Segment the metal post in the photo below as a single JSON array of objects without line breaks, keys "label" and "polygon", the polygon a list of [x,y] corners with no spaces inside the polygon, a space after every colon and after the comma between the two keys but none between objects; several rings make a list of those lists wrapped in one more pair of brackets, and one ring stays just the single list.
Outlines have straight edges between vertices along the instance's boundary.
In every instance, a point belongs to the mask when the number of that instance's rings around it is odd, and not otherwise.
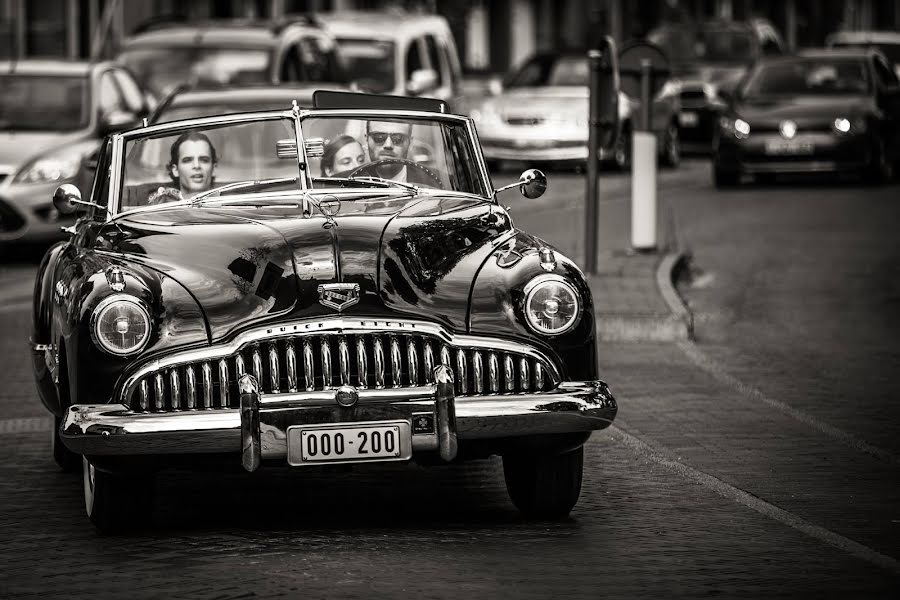
[{"label": "metal post", "polygon": [[589,74],[589,125],[586,192],[585,201],[585,252],[584,267],[587,274],[595,274],[597,270],[598,201],[599,148],[600,142],[600,72],[602,60],[602,53],[598,50],[588,50]]},{"label": "metal post", "polygon": [[653,76],[651,62],[645,58],[641,63],[641,125],[632,132],[632,248],[641,251],[652,251],[656,250],[657,208],[657,160],[656,137],[652,130],[651,93]]}]

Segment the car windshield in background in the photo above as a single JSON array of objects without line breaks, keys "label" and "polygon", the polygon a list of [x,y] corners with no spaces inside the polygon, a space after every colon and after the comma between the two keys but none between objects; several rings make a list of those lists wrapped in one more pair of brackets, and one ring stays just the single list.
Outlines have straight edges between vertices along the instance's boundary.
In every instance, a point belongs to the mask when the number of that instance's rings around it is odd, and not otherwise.
[{"label": "car windshield in background", "polygon": [[6,74],[0,76],[0,130],[42,130],[65,131],[80,129],[86,126],[89,121],[88,79],[83,76],[56,76],[42,75]]},{"label": "car windshield in background", "polygon": [[395,84],[394,58],[395,48],[394,43],[389,41],[358,39],[339,39],[338,44],[346,65],[349,78],[363,91],[371,93],[384,93],[393,89]]},{"label": "car windshield in background", "polygon": [[839,60],[801,59],[788,61],[779,61],[759,66],[751,75],[745,85],[741,95],[746,98],[763,97],[771,95],[816,95],[859,94],[868,92],[869,85],[864,62],[855,59]]},{"label": "car windshield in background", "polygon": [[154,47],[152,48],[135,48],[125,51],[119,56],[119,60],[129,67],[139,79],[143,81],[157,94],[164,95],[177,85],[184,83],[209,83],[218,84],[241,83],[266,83],[269,77],[270,53],[263,49],[245,49],[202,47]]},{"label": "car windshield in background", "polygon": [[506,87],[574,86],[587,86],[589,82],[589,70],[586,57],[574,56],[569,57],[539,56],[528,61],[506,81]]},{"label": "car windshield in background", "polygon": [[883,53],[890,63],[895,64],[900,64],[900,44],[896,44],[852,43],[836,43],[831,46],[835,48],[852,49],[872,49],[877,50]]},{"label": "car windshield in background", "polygon": [[748,62],[753,60],[755,54],[754,37],[748,32],[724,30],[720,31],[710,30],[700,32],[695,44],[696,60],[708,62]]}]

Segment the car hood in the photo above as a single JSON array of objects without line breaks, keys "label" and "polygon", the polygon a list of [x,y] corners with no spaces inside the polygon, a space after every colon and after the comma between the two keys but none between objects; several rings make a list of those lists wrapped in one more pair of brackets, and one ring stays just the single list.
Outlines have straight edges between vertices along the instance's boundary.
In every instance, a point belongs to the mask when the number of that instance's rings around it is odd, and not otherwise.
[{"label": "car hood", "polygon": [[304,220],[295,207],[225,208],[179,206],[132,214],[117,221],[118,226],[106,226],[105,235],[113,239],[111,250],[126,253],[130,259],[160,271],[180,282],[194,297],[206,316],[212,341],[219,341],[248,326],[335,315],[339,312],[320,303],[319,285],[333,283],[359,284],[359,303],[343,309],[342,315],[372,318],[405,318],[437,321],[454,330],[465,330],[473,277],[494,248],[490,241],[512,229],[505,212],[486,201],[469,198],[417,196],[413,198],[344,203],[332,227],[319,215]]},{"label": "car hood", "polygon": [[83,135],[76,133],[62,134],[58,132],[6,131],[0,131],[0,165],[6,165],[16,167],[22,166],[32,158],[48,151],[58,149],[65,145],[83,139]]},{"label": "car hood", "polygon": [[586,113],[588,107],[587,103],[589,95],[587,87],[573,86],[549,86],[545,87],[512,88],[500,95],[487,98],[481,103],[481,109],[487,111],[495,111],[502,117],[516,117],[525,118],[529,117],[542,118],[554,117],[560,120],[574,119],[574,112],[581,112]]},{"label": "car hood", "polygon": [[842,95],[840,96],[797,96],[754,100],[748,99],[738,103],[734,106],[737,115],[752,124],[776,124],[785,119],[791,119],[800,125],[825,123],[829,124],[837,117],[854,118],[873,110],[873,104],[870,98],[860,95]]}]

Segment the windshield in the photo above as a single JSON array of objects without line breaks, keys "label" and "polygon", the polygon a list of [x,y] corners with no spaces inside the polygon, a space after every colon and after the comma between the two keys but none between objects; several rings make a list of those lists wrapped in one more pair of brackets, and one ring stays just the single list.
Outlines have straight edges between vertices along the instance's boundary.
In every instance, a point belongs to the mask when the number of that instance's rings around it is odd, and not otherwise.
[{"label": "windshield", "polygon": [[875,49],[881,51],[889,61],[894,64],[900,64],[900,43],[890,44],[892,43],[859,43],[837,42],[832,45],[832,47],[839,48],[868,49]]},{"label": "windshield", "polygon": [[350,80],[355,83],[362,91],[372,93],[385,93],[393,90],[395,86],[395,46],[393,42],[370,39],[339,39],[338,44],[346,64]]},{"label": "windshield", "polygon": [[69,131],[86,127],[89,122],[88,78],[84,76],[71,76],[7,74],[0,76],[0,130],[40,130]]},{"label": "windshield", "polygon": [[195,84],[200,83],[228,84],[233,83],[266,83],[269,79],[270,53],[264,49],[241,49],[192,46],[183,47],[136,48],[124,51],[118,59],[128,66],[138,78],[160,96],[167,94],[177,85],[185,83]]},{"label": "windshield", "polygon": [[299,177],[309,173],[313,190],[339,190],[347,187],[394,189],[405,192],[419,188],[456,191],[484,196],[491,195],[480,173],[474,147],[464,123],[423,119],[368,119],[310,116],[302,121],[304,140],[324,144],[324,152],[309,159],[308,169],[301,173],[297,158],[283,151],[295,138],[294,121],[289,118],[271,118],[213,126],[186,128],[147,137],[130,138],[125,145],[122,198],[119,205],[124,209],[174,202],[208,195],[221,196],[300,189]]},{"label": "windshield", "polygon": [[776,95],[816,95],[857,94],[866,93],[869,88],[868,79],[864,62],[856,59],[839,60],[807,59],[780,61],[761,65],[751,73],[740,95],[749,98]]},{"label": "windshield", "polygon": [[752,61],[756,57],[757,49],[754,36],[748,31],[737,30],[707,29],[696,30],[691,27],[673,26],[660,28],[649,33],[647,37],[648,41],[661,47],[666,53],[673,64],[683,67],[695,63],[744,63]]},{"label": "windshield", "polygon": [[589,82],[589,70],[586,57],[565,56],[561,57],[551,56],[539,56],[531,59],[510,76],[506,83],[506,87],[570,86],[587,86]]}]

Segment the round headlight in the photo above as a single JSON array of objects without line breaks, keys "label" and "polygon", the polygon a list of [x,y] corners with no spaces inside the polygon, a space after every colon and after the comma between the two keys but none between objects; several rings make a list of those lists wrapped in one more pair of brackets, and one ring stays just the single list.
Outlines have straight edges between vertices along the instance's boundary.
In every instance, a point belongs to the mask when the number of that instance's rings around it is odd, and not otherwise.
[{"label": "round headlight", "polygon": [[147,311],[136,298],[125,295],[114,295],[103,300],[94,311],[92,318],[92,336],[95,343],[102,349],[112,354],[122,356],[132,354],[141,350],[149,342],[150,332],[150,318]]},{"label": "round headlight", "polygon": [[535,277],[525,287],[525,313],[528,323],[535,331],[549,335],[557,335],[567,332],[575,326],[581,314],[581,299],[573,286],[562,277],[558,275],[549,274]]}]

